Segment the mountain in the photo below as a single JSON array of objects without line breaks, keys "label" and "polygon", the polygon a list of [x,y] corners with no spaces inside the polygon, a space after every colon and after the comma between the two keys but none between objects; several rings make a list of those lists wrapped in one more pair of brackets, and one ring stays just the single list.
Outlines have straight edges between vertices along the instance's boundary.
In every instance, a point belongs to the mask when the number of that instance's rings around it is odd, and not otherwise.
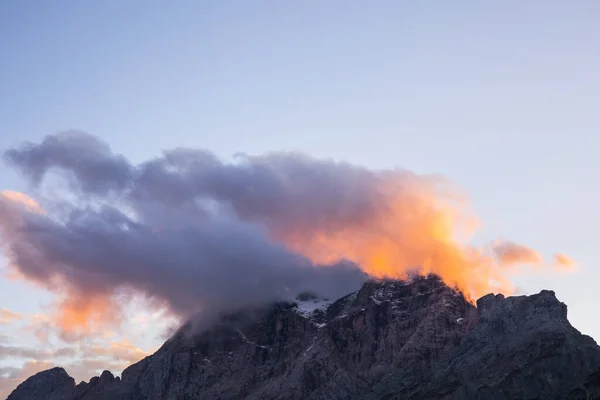
[{"label": "mountain", "polygon": [[9,396],[7,400],[88,400],[265,399],[292,400],[367,399],[371,400],[398,399],[528,399],[600,399],[600,348],[593,339],[580,333],[567,320],[567,306],[556,299],[554,292],[545,290],[536,295],[509,297],[489,294],[478,300],[475,308],[458,292],[447,286],[435,275],[404,281],[369,281],[358,291],[333,302],[305,293],[294,303],[279,303],[262,310],[248,310],[223,318],[209,330],[197,333],[191,323],[183,327],[154,354],[127,368],[119,379],[107,371],[89,382],[76,385],[63,369],[56,368],[36,374],[25,381]]}]

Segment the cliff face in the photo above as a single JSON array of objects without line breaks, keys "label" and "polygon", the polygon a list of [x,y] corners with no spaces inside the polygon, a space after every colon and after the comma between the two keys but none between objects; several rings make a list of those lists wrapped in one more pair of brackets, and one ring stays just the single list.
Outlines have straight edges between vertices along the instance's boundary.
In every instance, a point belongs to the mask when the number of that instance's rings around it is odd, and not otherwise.
[{"label": "cliff face", "polygon": [[600,349],[594,340],[580,333],[570,325],[567,319],[567,306],[558,301],[552,291],[543,291],[537,295],[505,298],[501,295],[487,295],[477,302],[477,321],[457,346],[438,360],[426,376],[415,376],[414,380],[404,378],[401,371],[395,371],[375,387],[372,399],[532,399],[600,399],[600,388],[598,379],[600,362]]},{"label": "cliff face", "polygon": [[[489,295],[479,300],[476,308],[434,276],[406,281],[367,282],[359,291],[331,303],[305,295],[296,303],[281,303],[264,310],[248,311],[224,318],[213,329],[194,335],[191,325],[183,328],[154,354],[126,369],[119,380],[107,372],[85,384],[76,385],[62,369],[61,379],[50,379],[53,369],[33,376],[18,387],[8,399],[123,400],[210,399],[537,399],[600,399],[600,347],[590,338],[581,334],[568,323],[566,307],[548,290],[532,296],[508,297]],[[48,397],[47,393],[56,393],[62,397]]]},{"label": "cliff face", "polygon": [[68,400],[72,398],[73,390],[75,386],[75,382],[73,378],[69,376],[65,370],[61,368],[54,368],[38,373],[29,378],[18,387],[8,398],[11,400],[30,400],[34,399],[57,400]]}]

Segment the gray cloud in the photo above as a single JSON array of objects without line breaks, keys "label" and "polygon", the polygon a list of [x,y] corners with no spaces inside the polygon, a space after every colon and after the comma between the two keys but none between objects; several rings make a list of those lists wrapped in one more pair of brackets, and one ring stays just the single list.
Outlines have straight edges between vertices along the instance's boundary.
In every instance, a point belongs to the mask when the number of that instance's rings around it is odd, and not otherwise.
[{"label": "gray cloud", "polygon": [[354,264],[343,262],[327,266],[316,265],[306,258],[294,253],[276,240],[277,236],[295,231],[328,231],[355,224],[371,217],[386,199],[376,190],[383,175],[350,165],[291,153],[275,153],[260,157],[240,156],[237,162],[225,164],[206,151],[183,149],[167,151],[160,157],[135,166],[98,139],[85,133],[70,132],[46,137],[40,144],[29,143],[7,151],[3,157],[35,184],[40,184],[49,172],[55,171],[69,180],[75,201],[45,199],[50,208],[61,212],[42,215],[20,206],[10,199],[0,197],[0,229],[6,253],[24,276],[59,292],[65,290],[84,304],[86,299],[110,297],[122,289],[131,290],[165,304],[180,316],[189,316],[201,310],[214,312],[227,311],[290,297],[303,290],[314,290],[326,296],[337,297],[355,289],[367,277]]},{"label": "gray cloud", "polygon": [[301,153],[275,152],[260,156],[237,155],[235,163],[223,163],[208,151],[179,148],[163,152],[162,156],[135,166],[120,155],[114,153],[107,144],[88,134],[72,131],[46,137],[40,144],[26,143],[19,148],[8,150],[4,156],[6,160],[38,185],[49,171],[55,170],[63,173],[77,189],[86,194],[107,195],[112,192],[117,192],[133,201],[142,202],[148,200],[191,212],[205,212],[208,205],[218,204],[222,208],[231,208],[239,218],[263,223],[278,231],[311,229],[332,229],[360,224],[385,210],[387,197],[379,188],[388,176],[410,178],[414,176],[405,171],[376,172],[349,164],[312,158]]},{"label": "gray cloud", "polygon": [[110,189],[122,190],[128,182],[131,167],[125,157],[113,155],[109,146],[91,135],[76,131],[68,131],[48,136],[39,144],[25,143],[17,149],[11,149],[5,152],[4,159],[8,162],[16,166],[35,184],[39,184],[47,172],[54,168],[73,174],[72,178],[86,191],[97,193],[103,193]]},{"label": "gray cloud", "polygon": [[20,358],[41,360],[54,359],[64,357],[72,357],[78,353],[75,349],[66,347],[55,349],[39,349],[27,347],[0,345],[0,360],[8,358]]}]

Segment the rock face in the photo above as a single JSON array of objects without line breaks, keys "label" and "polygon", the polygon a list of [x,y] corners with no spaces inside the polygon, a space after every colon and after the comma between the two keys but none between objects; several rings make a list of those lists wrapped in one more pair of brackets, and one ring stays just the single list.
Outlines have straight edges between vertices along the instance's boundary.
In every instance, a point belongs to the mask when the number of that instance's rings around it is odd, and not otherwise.
[{"label": "rock face", "polygon": [[66,370],[57,367],[37,373],[18,386],[9,396],[6,400],[30,400],[34,399],[57,400],[68,400],[72,399],[75,386],[75,380],[67,374]]},{"label": "rock face", "polygon": [[296,303],[281,303],[264,310],[247,311],[226,317],[208,331],[196,334],[191,324],[184,327],[154,354],[126,369],[119,380],[107,372],[85,384],[76,385],[62,369],[45,371],[30,378],[18,387],[8,399],[124,400],[259,399],[287,400],[306,399],[493,399],[600,399],[600,349],[593,339],[581,334],[568,323],[566,306],[557,300],[552,291],[543,291],[536,295],[505,298],[501,295],[488,295],[480,299],[475,308],[459,293],[448,287],[435,276],[404,281],[367,282],[359,291],[331,303],[306,294]]}]

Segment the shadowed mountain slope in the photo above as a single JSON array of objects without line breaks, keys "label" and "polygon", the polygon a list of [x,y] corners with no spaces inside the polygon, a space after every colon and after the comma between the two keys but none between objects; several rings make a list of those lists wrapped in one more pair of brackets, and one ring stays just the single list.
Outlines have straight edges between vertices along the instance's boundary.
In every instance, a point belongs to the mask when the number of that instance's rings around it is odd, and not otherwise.
[{"label": "shadowed mountain slope", "polygon": [[566,305],[557,300],[553,291],[543,291],[536,295],[511,297],[490,294],[478,300],[476,308],[464,299],[462,294],[447,286],[435,275],[404,281],[369,281],[358,291],[333,302],[307,294],[301,295],[296,303],[280,303],[264,309],[248,310],[224,317],[208,330],[196,334],[191,323],[183,327],[154,354],[126,369],[120,379],[107,372],[89,382],[76,385],[64,370],[55,368],[35,375],[24,382],[9,396],[7,400],[109,400],[276,399],[280,400],[415,399],[600,399],[600,349],[593,339],[578,332],[568,321]]}]

